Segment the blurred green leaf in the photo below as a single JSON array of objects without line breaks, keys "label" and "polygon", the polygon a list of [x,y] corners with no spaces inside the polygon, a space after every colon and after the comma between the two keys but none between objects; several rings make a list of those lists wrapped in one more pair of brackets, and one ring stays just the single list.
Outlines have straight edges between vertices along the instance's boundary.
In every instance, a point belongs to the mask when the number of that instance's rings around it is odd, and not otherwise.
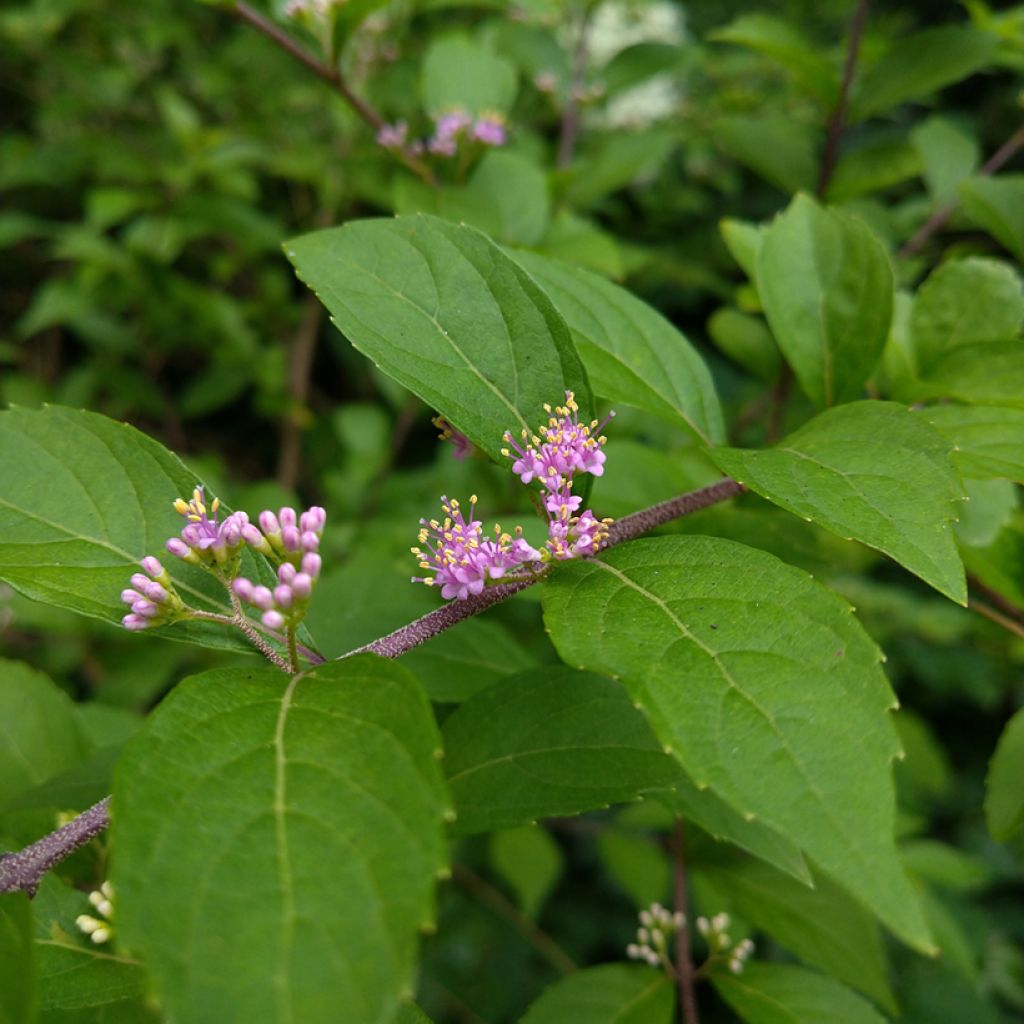
[{"label": "blurred green leaf", "polygon": [[494,832],[490,840],[490,860],[494,869],[515,891],[518,903],[527,917],[535,918],[555,885],[564,868],[564,858],[558,845],[544,829],[535,825]]},{"label": "blurred green leaf", "polygon": [[423,63],[421,85],[424,108],[435,118],[446,113],[459,110],[475,115],[491,111],[506,113],[514,102],[518,85],[515,65],[466,37],[449,36],[435,39],[429,45]]},{"label": "blurred green leaf", "polygon": [[609,964],[579,971],[549,986],[521,1020],[519,1024],[671,1024],[674,1010],[673,986],[665,974],[646,967],[623,964]]},{"label": "blurred green leaf", "polygon": [[818,160],[817,156],[818,134],[813,128],[781,113],[763,111],[756,115],[729,115],[718,119],[713,126],[713,140],[724,152],[782,191],[790,194],[813,189],[816,181]]},{"label": "blurred green leaf", "polygon": [[920,414],[953,444],[952,461],[963,476],[984,479],[991,477],[1003,477],[1024,484],[1024,410],[997,406],[944,404],[924,408]]},{"label": "blurred green leaf", "polygon": [[936,206],[947,204],[956,198],[958,186],[975,171],[980,161],[980,147],[977,140],[952,121],[940,115],[934,115],[910,131],[910,138],[922,161],[924,178],[933,202]]},{"label": "blurred green leaf", "polygon": [[763,319],[730,307],[721,307],[713,313],[707,324],[708,333],[717,347],[739,365],[764,382],[771,383],[777,379],[781,363],[781,353]]},{"label": "blurred green leaf", "polygon": [[672,868],[665,850],[659,847],[656,840],[614,829],[605,831],[598,837],[598,851],[607,872],[637,908],[646,908],[656,902],[663,902],[668,899],[672,888]]},{"label": "blurred green leaf", "polygon": [[976,177],[963,182],[959,188],[959,195],[965,211],[970,218],[994,237],[1020,261],[1024,261],[1024,173],[994,177]]},{"label": "blurred green leaf", "polygon": [[23,892],[0,894],[0,1024],[33,1024],[36,1019],[36,991],[32,942],[32,909],[28,898]]},{"label": "blurred green leaf", "polygon": [[1004,729],[990,763],[986,785],[985,812],[989,830],[996,840],[1005,841],[1019,831],[1024,824],[1024,732],[1024,710],[1020,710],[1012,717]]}]

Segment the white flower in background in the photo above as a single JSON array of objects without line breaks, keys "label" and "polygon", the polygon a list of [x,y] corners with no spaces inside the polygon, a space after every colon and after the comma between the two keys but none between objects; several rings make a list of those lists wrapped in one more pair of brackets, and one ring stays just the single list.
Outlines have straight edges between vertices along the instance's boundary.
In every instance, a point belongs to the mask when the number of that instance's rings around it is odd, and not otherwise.
[{"label": "white flower in background", "polygon": [[674,76],[669,73],[661,73],[614,97],[607,105],[603,113],[602,122],[610,128],[641,128],[666,118],[673,114],[678,108],[682,95]]},{"label": "white flower in background", "polygon": [[590,21],[587,37],[587,50],[592,66],[602,67],[620,51],[641,42],[682,43],[686,36],[684,11],[680,6],[670,2],[659,2],[647,5],[631,4],[612,0],[597,7]]}]

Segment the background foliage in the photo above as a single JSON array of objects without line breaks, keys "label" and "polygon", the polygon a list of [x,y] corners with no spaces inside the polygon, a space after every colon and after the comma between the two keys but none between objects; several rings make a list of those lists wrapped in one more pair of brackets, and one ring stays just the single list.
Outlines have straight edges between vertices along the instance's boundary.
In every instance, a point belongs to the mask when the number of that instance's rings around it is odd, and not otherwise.
[{"label": "background foliage", "polygon": [[[110,791],[117,767],[124,910],[113,952],[91,946],[73,924],[108,868],[106,839],[83,848],[46,879],[34,901],[0,895],[0,1021],[319,1020],[342,1004],[370,1022],[411,996],[433,1022],[670,1021],[675,997],[663,974],[622,960],[641,906],[671,897],[673,815],[686,817],[693,914],[731,913],[736,937],[755,935],[758,963],[699,987],[703,1021],[1000,1021],[1024,1015],[1022,636],[1024,632],[1024,361],[1021,356],[1024,178],[1020,171],[1024,7],[944,2],[871,4],[838,147],[831,146],[854,5],[836,2],[595,4],[347,0],[331,30],[261,7],[311,54],[337,60],[354,92],[419,138],[451,107],[506,115],[509,144],[405,166],[343,98],[225,4],[33,0],[1,8],[0,247],[0,579],[0,848],[20,848]],[[140,638],[115,627],[125,564],[176,529],[169,501],[201,478],[234,509],[318,502],[329,509],[324,576],[306,624],[327,657],[337,657],[436,607],[436,593],[408,585],[414,527],[443,494],[476,495],[503,520],[524,514],[522,486],[483,456],[457,461],[430,422],[437,409],[493,457],[504,429],[530,423],[569,386],[586,409],[615,405],[607,474],[593,485],[592,507],[615,518],[731,474],[752,491],[608,555],[609,569],[572,565],[539,596],[537,587],[388,664],[367,660],[320,668],[288,692],[235,641],[208,631]],[[676,733],[707,705],[684,707],[650,652],[719,663],[738,642],[721,615],[729,602],[829,683],[802,721],[772,707],[729,760],[717,760],[715,726]],[[295,890],[283,895],[280,833],[252,830],[237,779],[255,808],[280,796],[280,754],[301,717],[344,716],[345,739],[315,752],[290,792],[311,824]],[[228,921],[246,952],[232,967],[241,1001],[227,1003],[196,920]],[[191,776],[160,770],[160,743],[186,764],[182,735],[235,767]],[[686,610],[695,634],[678,636],[654,618],[641,652],[626,634],[660,601]],[[795,749],[791,763],[764,772],[778,722]],[[509,308],[520,366],[489,343]],[[196,839],[189,862],[160,849],[159,830]],[[843,666],[815,662],[825,630],[850,653]],[[225,846],[246,863],[245,886],[216,871]],[[449,293],[432,318],[390,298],[398,287],[420,304]],[[755,592],[724,573],[736,558],[761,573]],[[751,663],[727,682],[752,694],[766,674]],[[348,826],[379,835],[379,847],[353,855]],[[279,927],[292,914],[302,941],[282,954]],[[895,807],[879,763],[898,751]],[[404,982],[416,957],[409,926],[423,927],[414,992]],[[817,803],[802,803],[801,771],[820,783]],[[403,341],[440,323],[412,360]],[[849,662],[873,682],[860,691],[845,676]],[[821,743],[823,720],[850,740]],[[465,285],[485,265],[494,287]],[[454,349],[473,366],[460,378]]]}]

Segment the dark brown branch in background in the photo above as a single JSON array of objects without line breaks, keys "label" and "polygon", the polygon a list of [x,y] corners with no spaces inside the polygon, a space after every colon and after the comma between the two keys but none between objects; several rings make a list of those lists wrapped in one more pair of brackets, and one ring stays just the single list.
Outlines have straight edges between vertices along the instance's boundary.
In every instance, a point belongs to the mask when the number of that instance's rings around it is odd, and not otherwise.
[{"label": "dark brown branch in background", "polygon": [[0,893],[23,891],[33,897],[44,875],[58,863],[103,831],[109,825],[109,809],[110,797],[106,797],[66,825],[18,852],[0,856]]},{"label": "dark brown branch in background", "polygon": [[677,817],[670,845],[673,867],[674,910],[682,915],[683,923],[675,935],[675,966],[680,1010],[684,1024],[699,1024],[694,987],[694,970],[690,945],[690,928],[686,868],[685,822]]},{"label": "dark brown branch in background", "polygon": [[[261,13],[242,1],[225,8],[240,20],[254,28],[277,45],[304,66],[328,84],[341,96],[363,121],[376,131],[386,124],[385,120],[366,100],[354,92],[338,68],[325,64],[310,54],[280,27]],[[429,185],[436,186],[436,181],[430,168],[410,152],[403,150],[388,150],[394,153],[409,169]]]},{"label": "dark brown branch in background", "polygon": [[1024,638],[1024,624],[1017,620],[999,611],[987,604],[974,598],[969,598],[968,606],[986,618],[1018,637]]},{"label": "dark brown branch in background", "polygon": [[302,322],[292,341],[289,354],[289,378],[288,393],[290,406],[283,420],[277,477],[282,487],[294,489],[298,483],[301,467],[302,438],[304,433],[306,408],[309,393],[310,377],[317,338],[322,318],[323,306],[316,294],[310,290],[305,299]]},{"label": "dark brown branch in background", "polygon": [[817,188],[817,196],[824,198],[837,162],[839,144],[845,128],[845,120],[862,37],[868,14],[869,0],[859,0],[851,22],[842,82],[837,104],[829,123]]},{"label": "dark brown branch in background", "polygon": [[[898,256],[905,258],[916,255],[933,235],[945,226],[959,206],[959,199],[953,199],[933,213],[899,251]],[[1003,168],[1024,146],[1024,125],[1021,125],[977,172],[979,177],[991,176]]]},{"label": "dark brown branch in background", "polygon": [[556,167],[560,169],[566,168],[571,164],[580,130],[580,107],[587,55],[587,32],[589,24],[590,9],[588,4],[581,9],[576,44],[573,51],[568,88],[561,125]]}]

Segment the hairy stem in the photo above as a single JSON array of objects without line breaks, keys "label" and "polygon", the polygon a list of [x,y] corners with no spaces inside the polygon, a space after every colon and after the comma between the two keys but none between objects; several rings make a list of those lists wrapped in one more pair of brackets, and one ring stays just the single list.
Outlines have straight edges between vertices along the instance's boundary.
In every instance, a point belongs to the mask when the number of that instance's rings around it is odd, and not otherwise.
[{"label": "hairy stem", "polygon": [[674,910],[682,915],[683,921],[675,936],[675,967],[680,1011],[684,1024],[699,1024],[699,1020],[694,988],[695,979],[690,946],[690,929],[685,855],[686,851],[685,822],[677,817],[670,846],[673,865]]},{"label": "hairy stem", "polygon": [[851,22],[842,82],[836,106],[828,125],[826,141],[816,190],[819,197],[824,198],[836,166],[840,141],[845,128],[845,121],[853,79],[855,75],[861,40],[869,9],[869,0],[859,0]]},{"label": "hairy stem", "polygon": [[235,615],[230,621],[242,631],[253,645],[274,665],[287,673],[291,673],[291,667],[249,621],[242,608],[240,600],[234,592],[229,589],[229,594]]},{"label": "hairy stem", "polygon": [[[345,77],[338,68],[325,64],[307,52],[286,32],[258,11],[243,2],[237,2],[226,9],[241,20],[255,29],[332,87],[367,125],[377,131],[385,125],[385,120],[366,100],[353,91]],[[391,149],[401,162],[427,184],[436,188],[436,180],[430,168],[413,154],[405,150]]]}]

